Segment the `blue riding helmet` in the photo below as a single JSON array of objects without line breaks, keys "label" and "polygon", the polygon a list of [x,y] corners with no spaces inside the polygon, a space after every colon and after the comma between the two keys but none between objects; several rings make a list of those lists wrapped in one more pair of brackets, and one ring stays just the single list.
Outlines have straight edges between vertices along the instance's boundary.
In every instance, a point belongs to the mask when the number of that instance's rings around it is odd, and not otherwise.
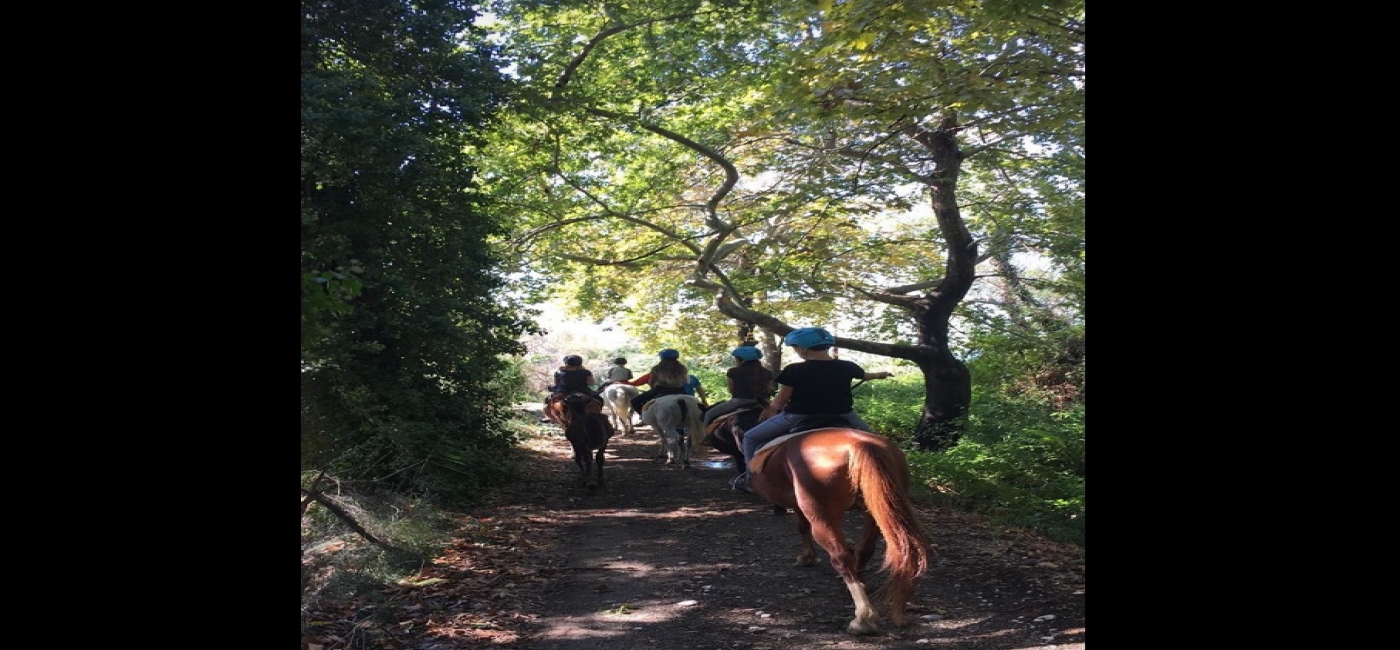
[{"label": "blue riding helmet", "polygon": [[664,349],[659,352],[660,359],[665,360],[669,359],[673,360],[678,359],[680,355],[676,349]]},{"label": "blue riding helmet", "polygon": [[742,360],[759,360],[763,356],[762,351],[755,347],[751,346],[742,346],[734,349],[731,353],[733,356]]},{"label": "blue riding helmet", "polygon": [[810,348],[821,345],[835,345],[834,336],[824,329],[816,327],[808,327],[796,329],[788,333],[784,340],[786,345]]}]

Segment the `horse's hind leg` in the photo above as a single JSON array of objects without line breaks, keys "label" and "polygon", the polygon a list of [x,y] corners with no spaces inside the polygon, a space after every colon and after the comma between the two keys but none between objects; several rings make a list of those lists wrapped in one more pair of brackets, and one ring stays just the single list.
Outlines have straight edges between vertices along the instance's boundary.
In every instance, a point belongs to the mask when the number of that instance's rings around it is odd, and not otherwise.
[{"label": "horse's hind leg", "polygon": [[[624,404],[619,407],[618,412],[621,423],[618,431],[623,435],[631,436],[634,432],[634,427],[632,411],[629,404]],[[626,398],[622,399],[625,403]]]},{"label": "horse's hind leg", "polygon": [[879,631],[878,614],[859,575],[856,552],[847,547],[840,525],[845,507],[827,507],[814,503],[803,503],[799,494],[799,504],[803,506],[803,513],[811,512],[815,515],[809,519],[811,535],[820,546],[827,551],[832,565],[844,582],[853,600],[855,609],[854,618],[848,623],[847,632],[854,634],[872,634]]},{"label": "horse's hind leg", "polygon": [[868,511],[862,510],[862,535],[856,547],[856,569],[859,573],[867,568],[875,552],[877,543],[880,537],[880,532],[876,522],[873,517]]},{"label": "horse's hind leg", "polygon": [[666,465],[675,465],[680,461],[681,451],[680,443],[673,429],[666,429],[662,435],[666,438],[664,443],[666,460]]},{"label": "horse's hind leg", "polygon": [[804,567],[813,566],[816,561],[816,553],[811,530],[811,523],[801,511],[797,511],[796,525],[801,541],[802,549],[795,561],[795,566]]},{"label": "horse's hind leg", "polygon": [[581,449],[576,443],[572,445],[573,449],[573,454],[576,465],[579,469],[581,474],[586,475],[587,471],[586,460],[586,451]]}]

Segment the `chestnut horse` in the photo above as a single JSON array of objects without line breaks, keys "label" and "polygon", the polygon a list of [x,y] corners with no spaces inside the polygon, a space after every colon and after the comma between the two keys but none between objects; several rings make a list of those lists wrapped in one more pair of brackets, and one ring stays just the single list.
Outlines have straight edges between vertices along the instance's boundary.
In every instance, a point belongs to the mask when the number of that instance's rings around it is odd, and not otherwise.
[{"label": "chestnut horse", "polygon": [[[880,435],[849,428],[821,428],[778,438],[760,450],[750,464],[752,490],[768,502],[794,510],[802,547],[796,566],[814,566],[816,557],[813,539],[825,550],[855,603],[855,615],[846,628],[852,634],[870,634],[879,631],[879,615],[859,576],[869,562],[881,537],[886,541],[881,571],[887,573],[885,582],[876,595],[888,603],[895,626],[906,626],[906,606],[927,566],[931,553],[928,536],[908,497],[910,479],[906,456],[895,444]],[[844,512],[862,504],[862,534],[855,548],[848,548],[841,526]]]},{"label": "chestnut horse", "polygon": [[603,484],[603,467],[607,443],[615,432],[607,415],[587,412],[588,405],[595,402],[587,393],[575,392],[567,395],[563,401],[568,410],[568,423],[565,429],[565,436],[572,446],[575,461],[582,473],[583,484],[590,490]]}]

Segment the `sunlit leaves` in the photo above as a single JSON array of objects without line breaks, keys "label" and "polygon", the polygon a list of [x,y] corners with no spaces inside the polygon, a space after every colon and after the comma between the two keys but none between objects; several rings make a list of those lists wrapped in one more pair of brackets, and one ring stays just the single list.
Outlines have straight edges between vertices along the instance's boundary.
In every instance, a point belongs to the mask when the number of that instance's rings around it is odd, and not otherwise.
[{"label": "sunlit leaves", "polygon": [[[1077,217],[1060,203],[1082,185],[1082,168],[1045,172],[1059,154],[1082,146],[1082,2],[1052,3],[946,1],[814,3],[798,0],[774,3],[507,3],[500,7],[520,73],[537,83],[521,97],[535,97],[502,132],[493,172],[510,180],[499,187],[547,190],[512,200],[523,225],[516,251],[544,257],[535,266],[560,277],[559,287],[590,308],[627,309],[658,322],[703,313],[707,296],[680,291],[700,275],[785,318],[823,318],[843,309],[885,324],[883,309],[856,302],[864,291],[936,280],[944,269],[943,239],[920,191],[935,168],[926,148],[898,133],[902,126],[952,120],[969,158],[964,172],[971,181],[962,198],[976,235],[990,242],[1055,251],[1045,228],[1017,226]],[[729,179],[707,151],[734,164],[740,180],[721,200],[716,191]],[[720,252],[703,268],[695,263],[706,250]],[[584,264],[600,265],[609,275],[581,272]]]}]

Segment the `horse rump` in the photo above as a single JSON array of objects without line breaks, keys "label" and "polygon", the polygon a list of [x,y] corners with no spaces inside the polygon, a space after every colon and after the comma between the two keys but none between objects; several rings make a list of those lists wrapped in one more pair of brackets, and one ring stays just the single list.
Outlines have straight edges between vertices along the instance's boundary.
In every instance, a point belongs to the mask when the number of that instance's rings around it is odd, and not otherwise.
[{"label": "horse rump", "polygon": [[674,394],[658,397],[645,406],[642,418],[644,422],[652,427],[661,440],[661,456],[665,456],[667,465],[678,464],[685,469],[690,469],[690,457],[692,450],[698,447],[705,433],[698,401],[695,397],[683,394]]},{"label": "horse rump", "polygon": [[584,484],[590,488],[597,487],[603,483],[603,467],[607,444],[614,434],[614,430],[608,416],[598,413],[583,413],[575,415],[565,431],[565,437],[570,443],[573,451],[575,463],[579,467]]},{"label": "horse rump", "polygon": [[[910,477],[906,455],[891,441],[873,433],[847,428],[826,428],[795,435],[772,449],[750,482],[756,493],[774,504],[796,510],[802,550],[797,559],[798,566],[812,566],[817,559],[813,541],[827,551],[831,564],[845,582],[855,604],[855,615],[846,628],[853,635],[878,632],[879,616],[859,575],[869,562],[881,537],[886,542],[882,570],[887,576],[877,595],[889,605],[891,618],[897,627],[907,625],[906,606],[921,576],[926,571],[932,554],[927,533],[909,498]],[[848,547],[841,529],[844,512],[863,502],[862,532],[855,548]]]}]

